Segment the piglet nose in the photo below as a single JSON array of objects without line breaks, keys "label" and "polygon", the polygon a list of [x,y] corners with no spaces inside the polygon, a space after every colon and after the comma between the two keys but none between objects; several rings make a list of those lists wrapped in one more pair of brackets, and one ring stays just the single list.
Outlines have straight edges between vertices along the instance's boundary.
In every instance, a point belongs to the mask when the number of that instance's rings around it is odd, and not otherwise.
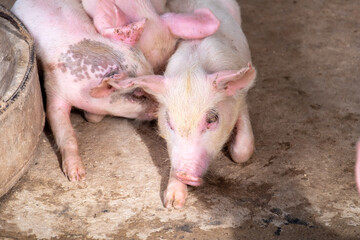
[{"label": "piglet nose", "polygon": [[183,183],[188,185],[195,186],[200,186],[202,183],[202,179],[203,178],[194,176],[187,174],[189,173],[183,172],[176,172],[175,174],[177,179]]}]

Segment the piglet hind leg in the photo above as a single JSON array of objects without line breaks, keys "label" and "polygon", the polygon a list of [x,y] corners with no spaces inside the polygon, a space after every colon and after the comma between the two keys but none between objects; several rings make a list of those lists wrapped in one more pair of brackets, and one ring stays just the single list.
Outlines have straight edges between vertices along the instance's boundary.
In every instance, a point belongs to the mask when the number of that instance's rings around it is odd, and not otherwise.
[{"label": "piglet hind leg", "polygon": [[96,114],[84,111],[84,114],[85,118],[88,122],[95,123],[99,123],[105,116],[106,115]]},{"label": "piglet hind leg", "polygon": [[233,161],[240,163],[247,161],[250,158],[254,151],[254,137],[251,125],[247,108],[245,107],[242,111],[241,109],[235,128],[235,136],[229,146],[229,150]]},{"label": "piglet hind leg", "polygon": [[84,180],[86,174],[84,166],[79,155],[77,140],[75,134],[74,130],[71,124],[70,117],[71,105],[64,100],[57,97],[49,96],[47,103],[47,117],[51,127],[56,143],[60,150],[62,158],[62,169],[64,173],[70,181],[77,181]]},{"label": "piglet hind leg", "polygon": [[187,196],[187,185],[186,185],[177,179],[173,171],[174,170],[171,170],[169,180],[167,187],[167,188],[164,193],[164,206],[167,208],[171,208],[173,207],[177,209],[181,208],[184,206]]}]

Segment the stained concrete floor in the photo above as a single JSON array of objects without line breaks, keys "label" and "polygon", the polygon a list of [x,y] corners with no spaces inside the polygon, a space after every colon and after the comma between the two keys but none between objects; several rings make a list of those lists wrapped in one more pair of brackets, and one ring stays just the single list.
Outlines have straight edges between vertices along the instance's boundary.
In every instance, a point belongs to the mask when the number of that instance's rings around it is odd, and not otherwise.
[{"label": "stained concrete floor", "polygon": [[[162,203],[162,192],[166,185],[170,165],[164,141],[157,137],[155,123],[139,123],[125,119],[108,117],[98,124],[87,123],[76,111],[71,117],[80,143],[81,155],[85,162],[87,171],[87,181],[82,183],[69,183],[61,172],[52,136],[47,127],[43,133],[34,162],[28,172],[10,192],[0,199],[0,239],[252,239],[339,239],[343,240],[360,239],[360,200],[355,187],[354,177],[355,143],[360,135],[360,54],[360,5],[358,1],[326,0],[241,0],[244,30],[248,38],[254,61],[259,73],[256,86],[250,91],[248,99],[256,141],[256,153],[247,163],[238,165],[230,161],[226,154],[221,154],[212,164],[203,186],[196,188],[191,188],[186,206],[182,210],[164,209]],[[8,6],[14,1],[0,0]]]}]

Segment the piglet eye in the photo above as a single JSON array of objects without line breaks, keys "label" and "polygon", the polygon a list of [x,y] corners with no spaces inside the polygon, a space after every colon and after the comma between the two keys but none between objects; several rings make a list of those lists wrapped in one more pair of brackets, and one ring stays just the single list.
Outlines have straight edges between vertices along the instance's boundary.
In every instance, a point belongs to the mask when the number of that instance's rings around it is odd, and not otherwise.
[{"label": "piglet eye", "polygon": [[219,121],[219,117],[218,113],[214,110],[211,110],[207,113],[206,118],[207,128],[210,129],[214,128],[218,122]]}]

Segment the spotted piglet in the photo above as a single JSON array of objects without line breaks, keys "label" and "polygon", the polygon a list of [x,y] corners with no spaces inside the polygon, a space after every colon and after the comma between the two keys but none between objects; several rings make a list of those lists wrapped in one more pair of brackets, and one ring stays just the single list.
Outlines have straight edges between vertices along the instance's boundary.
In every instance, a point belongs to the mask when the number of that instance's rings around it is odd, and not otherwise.
[{"label": "spotted piglet", "polygon": [[251,56],[246,38],[241,28],[240,12],[235,10],[240,8],[234,0],[169,0],[169,10],[189,13],[198,8],[208,7],[221,22],[219,30],[213,35],[202,40],[182,41],[174,54],[170,59],[163,77],[159,75],[144,76],[119,82],[116,78],[106,79],[102,86],[98,86],[98,91],[104,91],[106,83],[118,89],[132,89],[140,87],[153,96],[159,101],[158,124],[161,136],[165,138],[171,163],[171,170],[168,185],[164,195],[165,206],[179,208],[184,205],[187,195],[187,185],[199,186],[211,160],[215,158],[234,130],[234,136],[229,145],[231,157],[236,162],[244,162],[250,158],[254,150],[254,138],[250,121],[246,99],[247,92],[254,83],[256,72],[251,62]]},{"label": "spotted piglet", "polygon": [[[44,82],[47,98],[46,112],[49,123],[62,156],[62,167],[65,174],[71,181],[77,181],[85,178],[85,169],[79,153],[77,140],[70,119],[70,112],[73,107],[84,110],[86,119],[92,122],[99,122],[106,115],[110,115],[147,120],[155,118],[156,114],[157,103],[143,96],[147,95],[140,88],[126,92],[109,89],[103,98],[92,98],[89,90],[99,85],[104,77],[115,76],[122,79],[144,75],[153,74],[153,67],[138,48],[121,41],[113,41],[104,37],[97,32],[92,21],[86,13],[81,2],[77,0],[16,0],[12,10],[26,26],[34,39],[37,55],[41,62],[44,73]],[[136,28],[131,34],[140,35]],[[152,7],[148,10],[155,11]],[[141,8],[136,10],[141,12]]]}]

